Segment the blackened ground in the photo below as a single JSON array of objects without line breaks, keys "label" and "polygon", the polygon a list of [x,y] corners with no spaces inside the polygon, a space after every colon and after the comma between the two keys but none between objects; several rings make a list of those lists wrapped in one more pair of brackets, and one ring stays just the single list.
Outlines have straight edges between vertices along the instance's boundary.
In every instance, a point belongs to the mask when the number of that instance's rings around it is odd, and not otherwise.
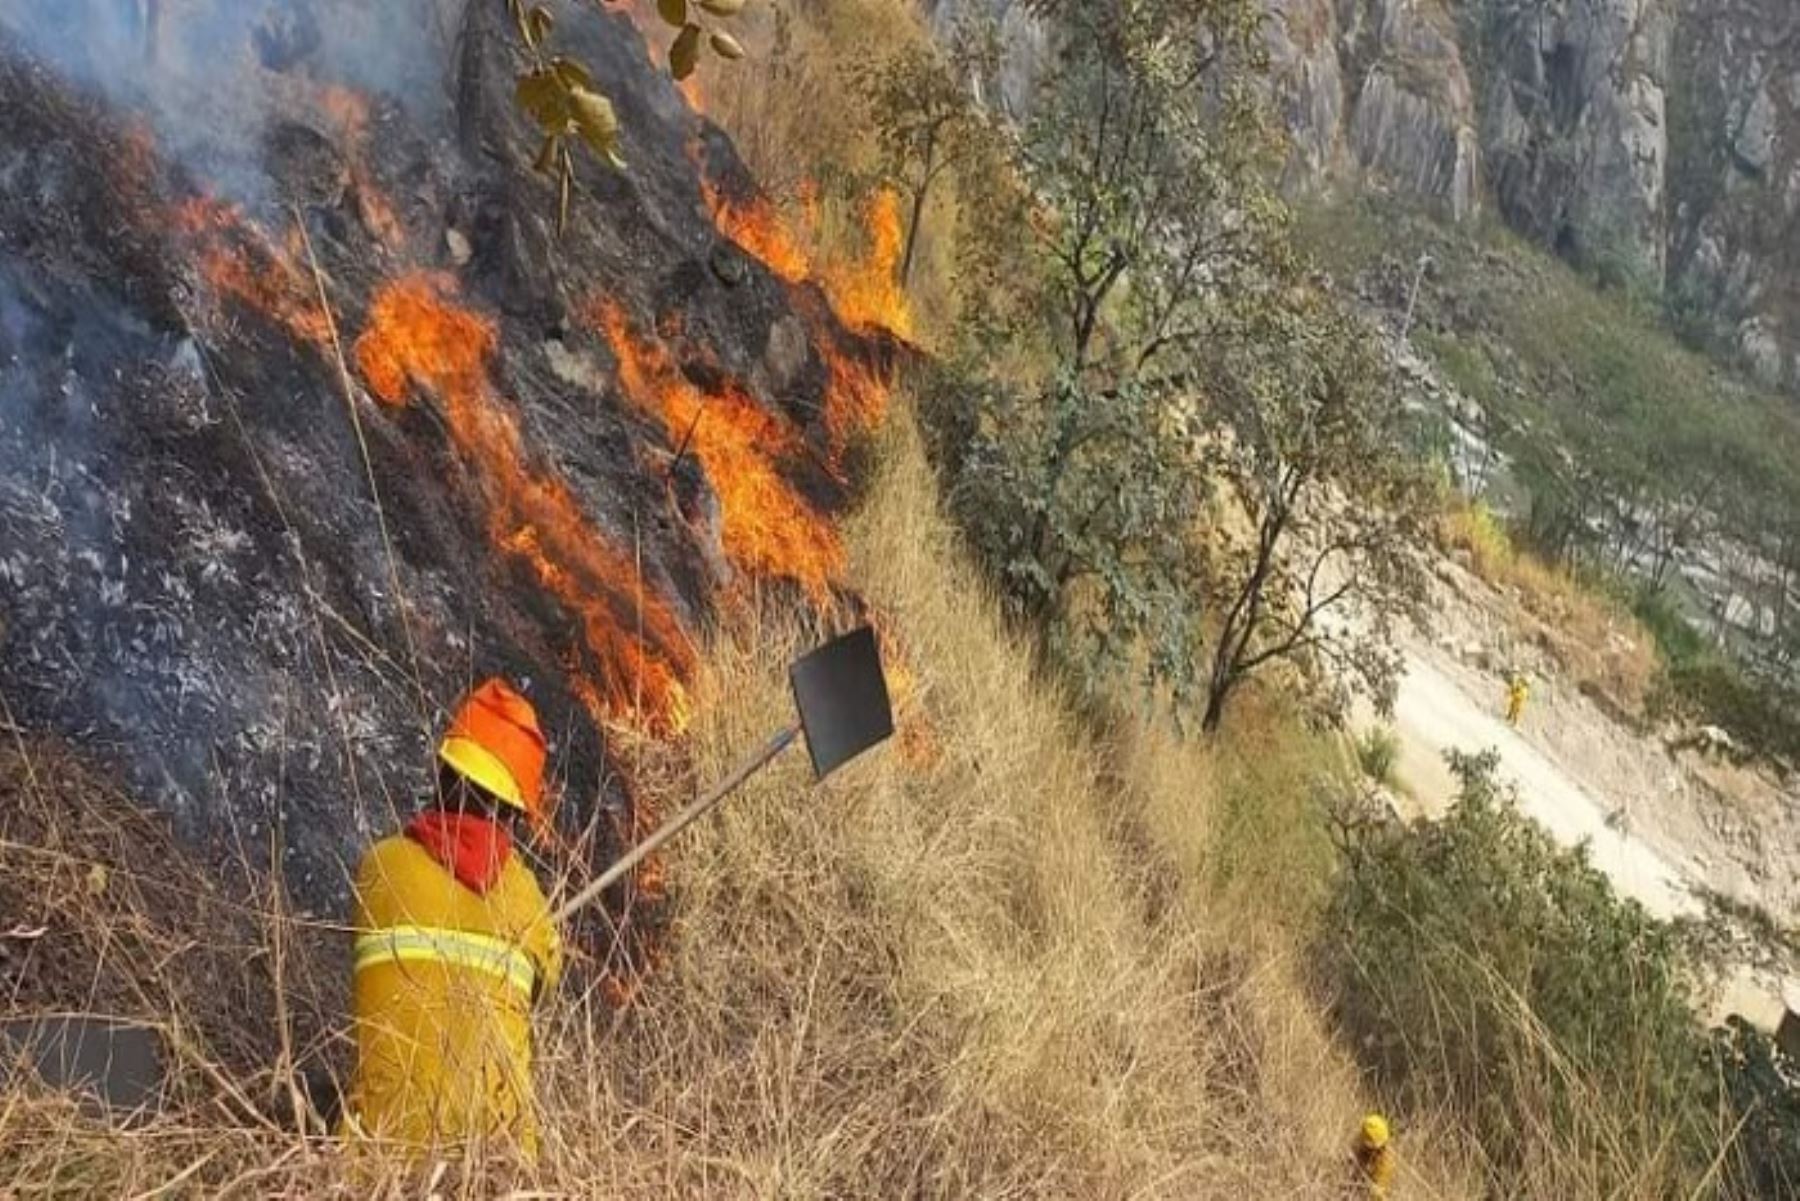
[{"label": "blackened ground", "polygon": [[[391,541],[392,561],[332,355],[206,282],[197,241],[173,219],[182,201],[240,185],[203,178],[204,154],[164,158],[151,125],[38,64],[0,18],[0,364],[0,691],[20,727],[70,740],[122,773],[132,792],[152,799],[186,842],[222,858],[277,841],[287,881],[301,904],[329,914],[344,902],[348,864],[414,802],[429,777],[429,741],[468,682],[494,671],[523,679],[549,726],[568,827],[624,804],[602,735],[567,687],[567,667],[585,660],[579,621],[490,541],[482,479],[451,442],[430,396],[400,409],[375,404],[353,384]],[[642,558],[645,580],[698,634],[730,572],[718,552],[718,507],[704,478],[664,483],[640,466],[669,450],[664,432],[622,403],[609,350],[582,312],[598,296],[621,302],[642,332],[681,322],[669,352],[691,371],[725,371],[801,421],[818,454],[795,456],[794,485],[826,510],[844,503],[843,486],[823,469],[825,367],[815,346],[794,356],[792,331],[816,328],[819,294],[792,290],[718,237],[703,205],[691,147],[702,131],[626,19],[579,5],[556,27],[556,50],[586,62],[620,107],[629,171],[613,172],[582,153],[569,231],[555,235],[553,189],[529,168],[537,141],[511,100],[518,59],[500,3],[471,5],[449,80],[454,111],[437,127],[394,98],[374,94],[362,147],[303,102],[332,64],[240,46],[219,67],[281,110],[260,139],[263,179],[235,199],[272,248],[284,246],[299,221],[315,249],[347,347],[381,283],[416,269],[453,272],[464,303],[499,323],[493,390],[517,415],[537,471],[566,483],[596,529]],[[386,245],[367,224],[364,188],[385,195],[405,229],[403,245]],[[745,178],[723,138],[706,137],[705,160],[727,183]],[[629,580],[597,585],[629,616]],[[273,250],[244,245],[260,272],[274,271]],[[613,851],[618,821],[600,822],[602,855]]]},{"label": "blackened ground", "polygon": [[180,1036],[165,1043],[175,1054],[191,1054],[226,1068],[259,1110],[272,1096],[259,1084],[277,1067],[283,1041],[277,1022],[288,1022],[287,1044],[299,1069],[320,1076],[341,1065],[342,1051],[331,1031],[340,1024],[348,967],[342,939],[325,926],[301,921],[264,887],[252,895],[222,886],[175,841],[165,822],[146,814],[114,781],[57,741],[17,738],[0,731],[0,793],[8,802],[0,817],[0,999],[7,1013],[54,1012],[90,1013],[151,1023]]}]

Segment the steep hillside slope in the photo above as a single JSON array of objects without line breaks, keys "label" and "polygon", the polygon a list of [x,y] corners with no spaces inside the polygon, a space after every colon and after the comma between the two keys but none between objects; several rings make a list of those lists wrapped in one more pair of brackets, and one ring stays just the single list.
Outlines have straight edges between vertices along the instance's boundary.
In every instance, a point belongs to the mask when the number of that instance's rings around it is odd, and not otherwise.
[{"label": "steep hillside slope", "polygon": [[[176,1195],[388,1197],[505,1195],[510,1187],[572,1196],[1341,1198],[1352,1175],[1344,1143],[1366,1104],[1355,1067],[1328,1036],[1290,941],[1320,899],[1327,846],[1309,811],[1311,788],[1346,771],[1333,741],[1307,734],[1276,696],[1255,696],[1234,737],[1208,746],[1124,722],[1099,739],[1040,678],[936,504],[936,480],[905,415],[885,435],[869,496],[846,530],[847,575],[887,617],[899,706],[900,738],[814,791],[795,757],[689,834],[670,866],[672,923],[664,957],[622,1013],[584,959],[546,1016],[542,1045],[546,1156],[535,1171],[490,1159],[472,1172],[352,1162],[327,1138],[302,1139],[290,1123],[297,1069],[312,1078],[341,1066],[339,932],[266,896],[194,895],[194,867],[123,792],[64,750],[33,741],[0,746],[0,784],[14,800],[0,820],[1,903],[0,985],[33,975],[32,1003],[90,1004],[178,1034],[168,1107],[124,1133],[57,1097],[11,1088],[0,1106],[0,1190],[45,1197]],[[634,745],[626,757],[647,794],[671,799],[720,774],[787,712],[782,665],[815,631],[765,608],[736,614],[699,656],[695,719],[679,741]],[[1403,1186],[1420,1197],[1474,1196],[1442,1163],[1438,1128],[1409,1122],[1401,1132]]]},{"label": "steep hillside slope", "polygon": [[556,27],[554,49],[586,64],[618,101],[628,173],[581,153],[567,232],[557,235],[555,188],[529,168],[538,139],[512,99],[522,55],[502,4],[411,4],[217,8],[165,25],[154,66],[114,22],[119,5],[0,11],[0,388],[0,574],[8,588],[0,660],[12,720],[98,748],[193,841],[257,846],[280,829],[290,884],[308,904],[337,907],[346,863],[422,784],[428,737],[470,678],[501,671],[526,680],[553,734],[565,836],[607,841],[646,822],[608,729],[678,730],[690,717],[697,637],[728,598],[764,588],[830,608],[844,558],[826,517],[846,499],[848,449],[882,403],[884,346],[847,330],[816,285],[778,278],[716,230],[710,208],[750,187],[727,142],[695,119],[626,19],[583,6]]}]

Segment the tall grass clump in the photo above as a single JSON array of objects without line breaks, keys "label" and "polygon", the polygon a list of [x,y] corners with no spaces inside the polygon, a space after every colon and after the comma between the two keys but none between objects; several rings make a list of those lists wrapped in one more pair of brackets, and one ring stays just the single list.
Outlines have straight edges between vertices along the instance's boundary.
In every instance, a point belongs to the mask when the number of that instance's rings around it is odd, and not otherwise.
[{"label": "tall grass clump", "polygon": [[[1452,763],[1463,785],[1456,806],[1442,822],[1406,828],[1370,827],[1352,847],[1324,929],[1323,962],[1339,1023],[1382,1090],[1401,1109],[1448,1115],[1485,1180],[1487,1195],[1522,1199],[1592,1197],[1761,1197],[1763,1182],[1789,1170],[1769,1152],[1780,1140],[1745,1141],[1744,1124],[1794,1110],[1800,1095],[1772,1066],[1759,1076],[1750,1065],[1780,1057],[1763,1035],[1735,1045],[1713,1039],[1696,1024],[1696,968],[1680,931],[1619,896],[1581,851],[1561,850],[1546,832],[1519,813],[1495,777],[1492,753]],[[1781,1137],[1800,1137],[1798,1124]]]}]

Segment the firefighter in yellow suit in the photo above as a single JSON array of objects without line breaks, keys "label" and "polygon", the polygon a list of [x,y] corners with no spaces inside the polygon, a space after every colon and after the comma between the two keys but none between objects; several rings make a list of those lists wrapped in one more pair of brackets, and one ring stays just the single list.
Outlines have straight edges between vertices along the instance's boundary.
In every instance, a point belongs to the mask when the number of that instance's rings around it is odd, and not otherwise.
[{"label": "firefighter in yellow suit", "polygon": [[1516,728],[1520,723],[1529,694],[1529,682],[1523,672],[1516,671],[1511,674],[1508,685],[1506,719],[1508,725]]},{"label": "firefighter in yellow suit", "polygon": [[1388,1201],[1390,1188],[1398,1171],[1397,1157],[1391,1143],[1391,1133],[1387,1120],[1380,1113],[1369,1113],[1362,1122],[1353,1148],[1358,1174],[1367,1189],[1367,1196],[1373,1201]]},{"label": "firefighter in yellow suit", "polygon": [[539,1139],[532,1080],[531,1006],[556,986],[563,956],[544,893],[513,847],[511,820],[539,814],[546,745],[531,704],[502,681],[489,680],[469,694],[440,745],[439,796],[400,833],[378,842],[364,856],[355,878],[353,1012],[356,1058],[341,1128],[348,1137],[389,1141],[413,1151],[471,1143],[513,1147],[529,1160],[536,1157]]}]

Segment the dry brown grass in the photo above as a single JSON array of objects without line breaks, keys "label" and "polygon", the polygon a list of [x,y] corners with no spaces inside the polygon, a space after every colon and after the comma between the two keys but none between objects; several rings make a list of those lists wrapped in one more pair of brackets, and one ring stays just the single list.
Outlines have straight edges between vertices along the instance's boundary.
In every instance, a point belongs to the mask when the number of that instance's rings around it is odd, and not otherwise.
[{"label": "dry brown grass", "polygon": [[1472,572],[1518,604],[1526,628],[1583,690],[1606,701],[1622,716],[1640,715],[1660,671],[1653,637],[1623,603],[1579,579],[1564,567],[1552,565],[1515,544],[1490,509],[1458,499],[1448,505],[1439,520],[1439,541],[1446,551],[1461,553]]},{"label": "dry brown grass", "polygon": [[[747,166],[810,251],[823,275],[864,263],[871,247],[865,204],[881,176],[873,118],[859,80],[874,62],[928,37],[915,6],[902,0],[835,0],[832,4],[754,5],[736,23],[749,54],[738,64],[709,59],[685,87],[690,102],[728,133]],[[952,172],[936,183],[925,215],[908,293],[916,338],[925,346],[939,345],[954,323],[959,304],[954,263],[958,179]],[[651,0],[635,0],[640,26],[655,45],[666,48],[668,34],[654,16]]]},{"label": "dry brown grass", "polygon": [[[762,778],[682,846],[672,876],[680,897],[671,962],[606,1044],[574,1038],[574,1064],[599,1064],[578,1119],[606,1118],[604,1138],[574,1119],[558,1153],[606,1192],[743,1196],[1337,1196],[1346,1178],[1343,1141],[1362,1105],[1351,1068],[1325,1037],[1277,926],[1253,916],[1251,891],[1208,873],[1218,795],[1262,748],[1239,746],[1216,754],[1154,731],[1129,732],[1098,746],[999,625],[994,604],[934,506],[935,486],[914,435],[900,422],[867,508],[851,530],[856,580],[900,644],[919,687],[902,709],[902,728],[924,722],[930,734],[885,748],[817,791],[807,791],[800,761]],[[782,718],[780,665],[817,634],[754,616],[730,632],[709,660],[713,697],[689,747],[698,780],[715,775]]]},{"label": "dry brown grass", "polygon": [[[1295,833],[1305,775],[1332,762],[1265,699],[1245,715],[1238,740],[1214,750],[1127,722],[1100,745],[1034,672],[936,508],[932,477],[910,426],[898,420],[867,506],[851,531],[856,579],[903,650],[914,685],[902,694],[902,737],[813,790],[795,754],[686,836],[671,860],[676,913],[666,961],[628,1011],[613,1014],[592,991],[561,997],[546,1020],[542,1076],[549,1141],[536,1174],[502,1164],[439,1182],[446,1195],[494,1195],[505,1181],[576,1196],[1339,1197],[1346,1181],[1345,1139],[1366,1100],[1303,990],[1288,927],[1305,913],[1313,853]],[[352,1167],[328,1140],[296,1138],[278,1120],[280,1038],[266,991],[237,1014],[264,1062],[235,1083],[252,1103],[237,1107],[211,1097],[218,1055],[183,1056],[172,1113],[133,1130],[112,1129],[17,1085],[0,1098],[0,1195],[130,1196],[170,1185],[165,1195],[415,1195],[431,1168]],[[722,635],[709,658],[703,714],[682,748],[645,748],[647,775],[677,796],[716,776],[787,714],[781,665],[823,633],[769,613],[749,613]],[[273,932],[333,938],[261,903],[243,907],[250,950],[231,957],[266,974]],[[92,915],[103,938],[134,922],[171,944],[202,932],[146,895],[145,913]],[[1418,1171],[1431,1158],[1424,1133],[1407,1136],[1411,1196],[1461,1195]]]}]

